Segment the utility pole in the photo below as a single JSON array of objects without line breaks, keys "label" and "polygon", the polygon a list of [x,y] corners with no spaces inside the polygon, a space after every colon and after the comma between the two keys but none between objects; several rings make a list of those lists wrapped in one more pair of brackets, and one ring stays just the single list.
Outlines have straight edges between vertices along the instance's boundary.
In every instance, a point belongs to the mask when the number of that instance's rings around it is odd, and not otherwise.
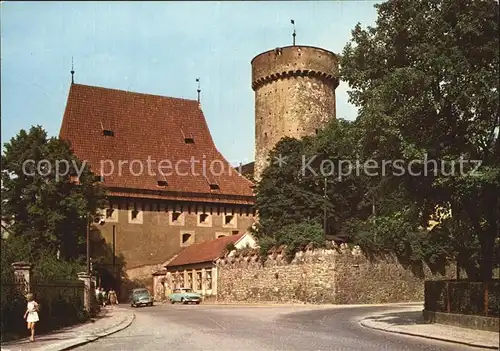
[{"label": "utility pole", "polygon": [[117,274],[116,273],[116,236],[116,227],[117,226],[113,225],[113,236],[112,241],[113,239],[113,245],[112,249],[113,253],[113,262],[112,260],[113,268],[113,273],[116,279]]},{"label": "utility pole", "polygon": [[326,205],[327,197],[327,177],[324,177],[324,212],[323,216],[324,216],[323,220],[324,220],[323,226],[324,232],[324,239],[326,243],[327,229],[327,209]]},{"label": "utility pole", "polygon": [[87,264],[86,272],[89,276],[91,274],[90,259],[90,213],[87,213],[86,220],[86,247],[87,251],[86,256],[86,266]]}]

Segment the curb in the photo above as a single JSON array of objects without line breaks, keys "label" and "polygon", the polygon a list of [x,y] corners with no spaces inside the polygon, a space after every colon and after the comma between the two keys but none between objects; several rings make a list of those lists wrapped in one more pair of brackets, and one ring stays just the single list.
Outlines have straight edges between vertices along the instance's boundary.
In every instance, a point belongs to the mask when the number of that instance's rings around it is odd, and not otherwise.
[{"label": "curb", "polygon": [[432,336],[407,332],[390,330],[382,328],[371,326],[364,323],[366,316],[365,319],[360,320],[359,323],[362,326],[366,328],[384,332],[411,336],[418,337],[445,342],[459,344],[471,347],[488,349],[499,350],[498,346],[474,344],[466,342],[455,340],[446,339]]},{"label": "curb", "polygon": [[71,345],[60,348],[60,347],[54,350],[60,351],[71,350],[78,347],[95,341],[99,339],[113,334],[123,330],[130,326],[135,319],[135,313],[132,312],[132,318],[127,318],[123,321],[117,325],[109,329],[112,331],[99,333],[94,336],[85,339],[80,341],[74,342]]}]

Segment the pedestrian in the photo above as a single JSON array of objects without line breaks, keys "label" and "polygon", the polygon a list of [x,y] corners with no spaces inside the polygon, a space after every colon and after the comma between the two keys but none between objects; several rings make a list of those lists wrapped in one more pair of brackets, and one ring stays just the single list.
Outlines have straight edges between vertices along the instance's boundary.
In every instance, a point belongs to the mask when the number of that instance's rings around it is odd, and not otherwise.
[{"label": "pedestrian", "polygon": [[27,299],[27,307],[26,311],[24,315],[24,319],[26,319],[27,323],[27,327],[30,332],[31,330],[31,334],[30,341],[32,342],[34,341],[35,327],[35,323],[39,321],[38,310],[38,304],[34,299],[34,297],[32,293],[28,293],[26,297]]},{"label": "pedestrian", "polygon": [[98,304],[100,304],[100,291],[99,287],[96,287],[95,292],[95,297]]},{"label": "pedestrian", "polygon": [[111,305],[119,304],[118,303],[117,296],[115,291],[112,288],[109,294],[109,300]]},{"label": "pedestrian", "polygon": [[101,294],[102,304],[104,308],[106,305],[107,299],[106,292],[102,287],[101,290]]}]

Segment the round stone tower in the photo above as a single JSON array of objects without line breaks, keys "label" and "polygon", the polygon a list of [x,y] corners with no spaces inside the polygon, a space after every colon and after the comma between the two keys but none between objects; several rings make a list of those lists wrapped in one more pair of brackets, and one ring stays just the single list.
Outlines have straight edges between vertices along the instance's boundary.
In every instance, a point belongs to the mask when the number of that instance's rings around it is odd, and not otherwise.
[{"label": "round stone tower", "polygon": [[329,51],[319,48],[307,46],[289,46],[272,50],[259,54],[251,61],[252,67],[252,87],[255,92],[255,155],[254,176],[256,180],[260,179],[260,175],[267,164],[266,160],[269,152],[281,138],[286,136],[300,139],[307,135],[312,135],[320,129],[330,120],[336,118],[336,107],[335,90],[339,83],[338,74],[338,61],[336,55]]}]

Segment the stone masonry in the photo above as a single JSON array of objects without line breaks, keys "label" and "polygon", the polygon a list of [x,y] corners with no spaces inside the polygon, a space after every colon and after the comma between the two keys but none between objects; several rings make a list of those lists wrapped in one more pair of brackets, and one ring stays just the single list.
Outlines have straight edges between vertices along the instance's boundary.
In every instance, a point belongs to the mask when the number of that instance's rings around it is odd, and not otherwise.
[{"label": "stone masonry", "polygon": [[266,159],[269,152],[279,140],[286,136],[300,139],[304,136],[314,134],[330,120],[336,117],[336,112],[335,90],[339,83],[338,76],[338,64],[336,55],[324,49],[306,46],[289,46],[261,53],[252,60],[252,87],[255,92],[255,179],[260,179],[260,174],[267,164]]},{"label": "stone masonry", "polygon": [[424,301],[424,279],[453,279],[455,275],[455,268],[449,265],[442,274],[433,274],[427,266],[423,265],[417,276],[411,269],[404,267],[394,256],[387,256],[371,262],[358,248],[350,249],[345,245],[329,249],[306,250],[297,254],[290,264],[283,257],[283,247],[270,254],[263,265],[257,251],[238,253],[218,260],[218,293],[216,298],[220,301],[235,302],[239,301],[256,302],[305,303],[368,304],[399,302]]}]

